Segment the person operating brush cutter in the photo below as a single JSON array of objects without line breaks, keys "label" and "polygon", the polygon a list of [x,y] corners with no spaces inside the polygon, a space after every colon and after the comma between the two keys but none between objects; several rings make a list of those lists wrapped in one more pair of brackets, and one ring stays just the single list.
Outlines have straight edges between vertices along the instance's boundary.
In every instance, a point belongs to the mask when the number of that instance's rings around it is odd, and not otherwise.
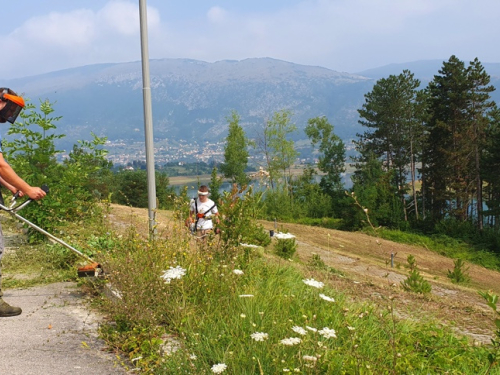
[{"label": "person operating brush cutter", "polygon": [[196,232],[198,238],[204,238],[214,228],[213,219],[214,219],[218,222],[218,210],[216,204],[209,197],[209,191],[206,185],[199,186],[198,194],[198,198],[195,197],[191,200],[189,217],[187,223],[188,225],[194,222],[194,229]]},{"label": "person operating brush cutter", "polygon": [[[32,187],[16,174],[10,165],[4,160],[1,148],[1,136],[0,139],[0,183],[2,184],[14,193],[18,193],[29,196],[29,198],[36,200],[42,199],[47,194],[39,187]],[[8,122],[13,124],[25,105],[23,98],[19,96],[13,91],[7,88],[0,88],[0,123],[4,123]],[[11,306],[4,301],[2,297],[3,295],[1,287],[1,260],[4,249],[4,240],[2,231],[0,225],[0,317],[10,317],[22,314],[22,308]]]}]

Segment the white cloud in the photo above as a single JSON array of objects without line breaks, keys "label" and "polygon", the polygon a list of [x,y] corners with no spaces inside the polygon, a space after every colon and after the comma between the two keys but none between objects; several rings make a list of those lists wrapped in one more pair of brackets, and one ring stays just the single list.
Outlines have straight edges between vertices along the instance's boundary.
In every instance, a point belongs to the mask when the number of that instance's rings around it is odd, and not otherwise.
[{"label": "white cloud", "polygon": [[[9,57],[3,65],[1,75],[7,78],[34,74],[71,67],[104,62],[115,62],[140,60],[140,39],[139,8],[137,4],[129,1],[110,1],[99,10],[95,11],[88,9],[77,9],[66,12],[51,12],[45,15],[33,17],[27,20],[12,32],[3,38],[2,45],[7,48]],[[148,7],[148,26],[150,33],[157,34],[160,27],[160,16],[157,9]]]},{"label": "white cloud", "polygon": [[[139,32],[140,23],[139,22],[139,12],[137,4],[126,1],[113,1],[106,4],[97,14],[95,18],[96,20],[103,28],[110,29],[114,32],[128,36],[137,35]],[[156,9],[148,8],[147,16],[148,28],[154,28],[158,27],[160,20],[159,12]]]},{"label": "white cloud", "polygon": [[219,23],[224,22],[228,13],[227,11],[220,7],[216,6],[211,8],[210,8],[207,14],[207,17],[210,22],[215,23]]},{"label": "white cloud", "polygon": [[96,32],[94,15],[91,11],[85,10],[76,10],[65,14],[52,12],[45,16],[36,17],[29,20],[12,34],[13,39],[26,42],[47,45],[53,45],[73,48],[79,45],[88,44],[94,39]]},{"label": "white cloud", "polygon": [[[386,64],[423,59],[449,58],[452,53],[465,61],[476,57],[485,62],[500,61],[500,51],[494,47],[500,27],[496,19],[500,6],[498,0],[354,0],[320,0],[282,1],[277,5],[267,5],[269,0],[256,0],[241,7],[237,2],[201,0],[193,5],[186,1],[184,5],[164,0],[150,0],[156,7],[148,7],[149,49],[151,58],[189,58],[211,61],[267,56],[303,64],[317,65],[343,71],[353,72]],[[94,8],[52,12],[23,21],[20,14],[17,29],[3,36],[2,47],[7,48],[9,59],[2,63],[1,76],[21,76],[70,67],[102,62],[132,61],[140,59],[139,10],[137,1],[127,0],[94,1]]]},{"label": "white cloud", "polygon": [[100,22],[102,30],[108,28],[114,32],[125,35],[133,35],[139,31],[139,14],[137,6],[131,3],[113,1],[105,5],[105,7],[98,12],[96,18],[96,22]]}]

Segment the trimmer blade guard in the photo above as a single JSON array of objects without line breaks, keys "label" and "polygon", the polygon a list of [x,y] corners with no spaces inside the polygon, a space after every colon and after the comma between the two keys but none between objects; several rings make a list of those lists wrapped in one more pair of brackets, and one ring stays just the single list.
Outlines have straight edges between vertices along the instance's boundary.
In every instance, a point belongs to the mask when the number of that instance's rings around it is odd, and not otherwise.
[{"label": "trimmer blade guard", "polygon": [[97,277],[103,274],[103,270],[101,265],[99,263],[95,262],[82,267],[78,268],[77,273],[78,273],[78,277]]}]

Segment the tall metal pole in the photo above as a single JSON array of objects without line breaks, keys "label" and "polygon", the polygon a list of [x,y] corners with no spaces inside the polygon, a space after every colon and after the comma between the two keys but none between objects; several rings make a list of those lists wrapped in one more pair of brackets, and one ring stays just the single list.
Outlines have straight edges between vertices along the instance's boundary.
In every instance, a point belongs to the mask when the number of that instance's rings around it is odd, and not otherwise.
[{"label": "tall metal pole", "polygon": [[142,65],[143,87],[144,118],[146,157],[147,176],[148,196],[149,230],[149,234],[150,240],[153,240],[156,233],[156,222],[155,218],[156,210],[156,194],[155,171],[153,135],[152,116],[151,94],[150,81],[149,62],[148,39],[147,16],[147,7],[146,0],[139,0],[140,16],[141,53]]}]

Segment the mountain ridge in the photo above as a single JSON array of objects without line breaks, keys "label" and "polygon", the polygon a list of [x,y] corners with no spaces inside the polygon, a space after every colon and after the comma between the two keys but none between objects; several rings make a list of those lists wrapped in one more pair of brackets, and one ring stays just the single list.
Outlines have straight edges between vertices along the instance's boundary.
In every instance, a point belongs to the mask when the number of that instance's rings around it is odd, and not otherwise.
[{"label": "mountain ridge", "polygon": [[[223,60],[211,63],[193,59],[150,59],[150,70],[154,135],[155,139],[188,140],[200,142],[222,140],[227,134],[227,118],[233,110],[239,113],[242,126],[251,138],[255,137],[265,123],[276,111],[289,110],[298,130],[292,137],[296,140],[306,139],[304,130],[308,119],[325,115],[334,126],[336,134],[345,140],[353,139],[362,129],[358,122],[358,110],[364,102],[364,95],[369,92],[379,77],[402,73],[403,69],[410,67],[415,71],[415,76],[425,82],[426,72],[437,74],[442,61],[434,60],[391,65],[356,73],[338,72],[324,67],[303,65],[276,59],[265,57],[240,60]],[[37,99],[48,100],[54,104],[55,113],[62,118],[57,125],[60,132],[66,134],[64,148],[68,148],[81,139],[88,139],[91,132],[111,140],[144,141],[143,121],[142,70],[141,61],[123,63],[104,63],[71,68],[34,76],[5,80],[2,85],[12,88],[37,104]],[[500,72],[500,64],[490,64],[495,73]],[[494,84],[498,86],[498,78]]]},{"label": "mountain ridge", "polygon": [[[398,74],[406,69],[411,71],[418,78],[423,81],[427,82],[433,79],[434,75],[437,75],[443,64],[443,60],[436,59],[432,60],[421,60],[404,63],[395,63],[375,68],[370,69],[355,73],[359,75],[375,79],[385,78],[392,74]],[[487,72],[492,78],[496,78],[500,77],[500,63],[481,63]],[[468,62],[465,62],[467,67]]]}]

